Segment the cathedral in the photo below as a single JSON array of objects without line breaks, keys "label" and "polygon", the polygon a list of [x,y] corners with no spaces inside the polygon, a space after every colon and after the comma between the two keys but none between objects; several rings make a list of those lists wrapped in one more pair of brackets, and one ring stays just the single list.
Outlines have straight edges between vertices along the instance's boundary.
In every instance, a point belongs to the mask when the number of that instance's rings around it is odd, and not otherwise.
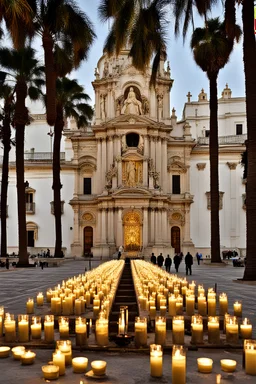
[{"label": "cathedral", "polygon": [[[173,256],[177,252],[200,252],[204,255],[210,254],[210,220],[209,117],[209,102],[206,91],[202,90],[194,102],[189,91],[184,106],[182,119],[178,121],[170,98],[173,81],[169,63],[161,61],[155,88],[150,87],[150,67],[144,74],[132,66],[128,50],[123,49],[118,57],[108,58],[104,53],[95,69],[93,85],[95,96],[95,115],[90,127],[78,129],[72,119],[67,125],[63,133],[61,158],[63,249],[66,255],[80,256],[90,254],[110,259],[122,245],[125,252],[148,257],[153,253]],[[245,249],[245,185],[242,178],[241,153],[245,150],[246,124],[245,98],[232,98],[231,89],[226,85],[219,100],[219,126],[220,218],[221,250],[236,249],[242,255]],[[27,182],[26,199],[28,244],[30,253],[38,253],[43,249],[54,249],[54,224],[51,182],[52,146],[52,132],[46,123],[44,114],[32,112],[33,122],[26,129],[25,178]],[[13,149],[10,167],[10,177],[8,207],[8,250],[16,252],[18,248],[15,167]]]}]

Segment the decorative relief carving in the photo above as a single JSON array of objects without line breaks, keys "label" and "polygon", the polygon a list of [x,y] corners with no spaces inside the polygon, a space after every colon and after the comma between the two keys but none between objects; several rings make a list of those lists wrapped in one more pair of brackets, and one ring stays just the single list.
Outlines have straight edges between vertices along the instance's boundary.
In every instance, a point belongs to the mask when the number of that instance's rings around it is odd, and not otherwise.
[{"label": "decorative relief carving", "polygon": [[184,173],[188,172],[187,171],[188,166],[185,165],[181,160],[179,156],[174,156],[168,159],[168,167],[167,165],[168,172],[178,172],[179,174]]},{"label": "decorative relief carving", "polygon": [[91,213],[84,213],[82,217],[83,220],[88,221],[92,221],[93,219],[93,217]]},{"label": "decorative relief carving", "polygon": [[82,212],[80,219],[80,223],[78,224],[83,225],[88,225],[88,224],[92,225],[96,223],[96,221],[95,217],[92,213],[88,212],[84,212],[83,214]]},{"label": "decorative relief carving", "polygon": [[179,225],[184,226],[185,222],[185,217],[184,213],[180,210],[170,210],[170,212],[169,221],[170,225]]},{"label": "decorative relief carving", "polygon": [[106,188],[111,188],[112,186],[112,178],[115,176],[117,176],[117,166],[116,168],[114,163],[113,163],[110,168],[109,171],[106,172],[106,178],[107,182],[106,184]]},{"label": "decorative relief carving", "polygon": [[[219,210],[223,209],[223,200],[224,192],[219,192]],[[211,199],[210,192],[206,192],[207,200],[207,209],[210,210],[211,210]]]},{"label": "decorative relief carving", "polygon": [[227,164],[230,170],[236,170],[236,168],[238,164],[239,163],[233,162],[227,162]]},{"label": "decorative relief carving", "polygon": [[122,172],[123,184],[128,187],[134,187],[142,185],[143,181],[143,175],[142,162],[138,161],[131,160],[123,162],[122,166],[123,166]]},{"label": "decorative relief carving", "polygon": [[206,165],[206,163],[197,163],[196,165],[198,170],[200,171],[205,169]]}]

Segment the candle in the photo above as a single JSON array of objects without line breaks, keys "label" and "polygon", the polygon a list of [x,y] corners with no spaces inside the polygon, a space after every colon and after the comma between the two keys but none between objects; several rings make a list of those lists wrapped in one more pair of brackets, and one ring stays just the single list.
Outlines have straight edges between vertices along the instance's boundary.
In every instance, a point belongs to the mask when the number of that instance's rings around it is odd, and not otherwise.
[{"label": "candle", "polygon": [[65,364],[66,366],[71,364],[72,362],[72,348],[71,341],[69,340],[57,340],[56,342],[56,346],[57,350],[59,350],[64,354],[65,358]]},{"label": "candle", "polygon": [[172,295],[169,295],[168,300],[168,311],[170,316],[175,316],[176,314],[176,298],[174,294],[170,294]]},{"label": "candle", "polygon": [[94,318],[97,318],[100,312],[100,307],[98,306],[93,306],[93,314]]},{"label": "candle", "polygon": [[151,320],[155,319],[156,315],[156,307],[154,306],[150,306],[149,315]]},{"label": "candle", "polygon": [[227,313],[226,312],[224,316],[223,331],[224,335],[226,332],[226,325],[229,320],[229,319],[231,315]]},{"label": "candle", "polygon": [[225,372],[226,372],[230,373],[235,371],[237,364],[238,363],[234,360],[226,359],[222,359],[221,361],[220,359],[221,365],[221,369]]},{"label": "candle", "polygon": [[76,316],[80,316],[82,312],[82,303],[80,299],[76,299],[75,301],[75,305],[74,312]]},{"label": "candle", "polygon": [[160,317],[156,317],[155,326],[155,344],[163,346],[165,344],[166,338],[166,318],[159,316]]},{"label": "candle", "polygon": [[240,301],[236,301],[233,306],[234,310],[234,316],[241,317],[242,315],[242,303]]},{"label": "candle", "polygon": [[88,359],[85,357],[75,357],[77,358],[73,358],[72,361],[73,372],[76,373],[84,373],[86,370],[88,363]]},{"label": "candle", "polygon": [[219,321],[219,318],[217,317],[210,317],[212,316],[208,317],[208,342],[211,344],[218,344],[220,341]]},{"label": "candle", "polygon": [[108,344],[108,320],[104,318],[100,318],[96,320],[95,332],[96,342],[99,346],[107,346]]},{"label": "candle", "polygon": [[238,342],[238,327],[237,318],[234,316],[230,316],[226,324],[226,342],[232,344],[237,344]]},{"label": "candle", "polygon": [[246,374],[251,375],[256,375],[256,340],[246,340],[244,344],[245,354],[245,370]]},{"label": "candle", "polygon": [[206,316],[207,314],[207,304],[205,295],[202,293],[201,292],[198,298],[198,314],[202,316]]},{"label": "candle", "polygon": [[44,365],[46,366],[42,366],[42,370],[44,379],[47,380],[54,380],[58,379],[59,375],[59,366],[55,365]]},{"label": "candle", "polygon": [[82,346],[86,345],[87,339],[87,331],[86,318],[83,318],[80,317],[76,318],[75,333],[76,331],[76,345],[78,346]]},{"label": "candle", "polygon": [[147,345],[147,319],[144,317],[136,317],[135,320],[135,343],[136,347],[141,347]]},{"label": "candle", "polygon": [[3,335],[3,316],[4,315],[0,314],[0,337],[4,336]]},{"label": "candle", "polygon": [[167,311],[166,305],[161,305],[160,308],[160,314],[162,317],[166,315],[166,311]]},{"label": "candle", "polygon": [[216,293],[212,291],[209,291],[208,293],[208,297],[207,301],[208,305],[208,316],[216,316]]},{"label": "candle", "polygon": [[12,350],[12,354],[14,359],[16,360],[20,360],[22,355],[23,355],[25,351],[25,347],[23,346],[15,346],[17,347],[13,347]]},{"label": "candle", "polygon": [[56,350],[56,352],[54,352],[52,356],[53,356],[53,364],[59,367],[59,375],[61,376],[65,374],[65,355],[60,350]]},{"label": "candle", "polygon": [[92,362],[91,361],[91,365],[94,375],[97,376],[101,376],[105,375],[106,369],[106,365],[107,365],[106,361],[97,360]]},{"label": "candle", "polygon": [[245,339],[251,339],[252,337],[252,325],[248,319],[246,318],[245,318],[240,326],[240,333],[242,338]]},{"label": "candle", "polygon": [[162,347],[161,345],[151,344],[150,347],[150,373],[152,377],[160,377],[162,376],[163,366],[163,356]]},{"label": "candle", "polygon": [[30,365],[34,363],[35,358],[36,354],[34,352],[30,351],[25,351],[24,354],[21,355],[21,363],[24,365]]},{"label": "candle", "polygon": [[54,316],[52,315],[47,315],[45,316],[44,325],[44,338],[47,343],[52,343],[54,340]]},{"label": "candle", "polygon": [[37,300],[37,306],[43,306],[44,302],[44,296],[42,292],[39,292],[37,295],[36,302]]},{"label": "candle", "polygon": [[192,316],[191,323],[191,328],[192,332],[191,343],[194,344],[202,344],[203,342],[203,321],[201,316],[199,315],[194,315],[196,316]]},{"label": "candle", "polygon": [[195,296],[192,294],[190,294],[186,296],[186,315],[191,316],[194,314],[195,300]]},{"label": "candle", "polygon": [[31,327],[31,333],[32,339],[41,339],[41,317],[39,316],[33,316],[32,319],[32,323],[30,327]]},{"label": "candle", "polygon": [[222,317],[223,316],[226,314],[224,313],[228,313],[228,299],[226,293],[221,293],[219,297],[219,313]]},{"label": "candle", "polygon": [[65,317],[59,317],[58,321],[59,327],[60,338],[65,339],[69,337],[69,318]]},{"label": "candle", "polygon": [[175,316],[174,318],[173,316],[172,326],[172,330],[173,344],[177,344],[180,345],[184,344],[184,317],[182,316]]},{"label": "candle", "polygon": [[33,314],[34,312],[34,302],[33,298],[29,298],[26,304],[27,315],[28,314]]},{"label": "candle", "polygon": [[212,372],[213,360],[209,358],[205,358],[203,357],[204,358],[199,358],[197,359],[198,371],[202,373],[210,373]]},{"label": "candle", "polygon": [[5,316],[4,324],[5,334],[5,341],[8,342],[15,342],[16,338],[16,325],[13,314],[6,313]]},{"label": "candle", "polygon": [[177,297],[176,295],[176,314],[179,315],[183,315],[183,299],[182,295],[178,295]]},{"label": "candle", "polygon": [[172,356],[172,384],[186,384],[186,360],[185,351],[182,346],[179,346],[173,345]]},{"label": "candle", "polygon": [[46,299],[47,303],[51,303],[51,299],[53,296],[53,291],[50,289],[48,289],[46,293]]},{"label": "candle", "polygon": [[10,347],[6,346],[0,346],[0,358],[5,358],[9,356],[10,351]]},{"label": "candle", "polygon": [[198,285],[198,295],[199,297],[201,293],[204,297],[205,293],[205,290],[203,286],[204,285]]},{"label": "candle", "polygon": [[29,319],[28,315],[18,315],[18,340],[21,342],[28,342],[29,340]]},{"label": "candle", "polygon": [[221,376],[222,375],[218,374],[216,376],[216,384],[221,384]]}]

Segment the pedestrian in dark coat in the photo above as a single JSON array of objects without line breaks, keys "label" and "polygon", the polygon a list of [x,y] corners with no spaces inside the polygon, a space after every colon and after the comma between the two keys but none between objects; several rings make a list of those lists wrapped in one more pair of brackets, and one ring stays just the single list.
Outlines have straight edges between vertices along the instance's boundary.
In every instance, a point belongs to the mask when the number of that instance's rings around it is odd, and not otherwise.
[{"label": "pedestrian in dark coat", "polygon": [[180,256],[177,254],[174,256],[173,262],[174,260],[175,269],[177,273],[178,271],[181,260]]},{"label": "pedestrian in dark coat", "polygon": [[154,253],[152,253],[151,258],[151,262],[154,264],[156,264],[156,255],[155,257]]},{"label": "pedestrian in dark coat", "polygon": [[164,262],[164,258],[161,252],[160,254],[157,258],[157,265],[161,268],[163,266]]},{"label": "pedestrian in dark coat", "polygon": [[197,251],[196,256],[198,265],[200,265],[200,255]]},{"label": "pedestrian in dark coat", "polygon": [[185,257],[186,273],[187,276],[188,274],[189,271],[190,275],[192,274],[193,257],[189,252],[188,252]]},{"label": "pedestrian in dark coat", "polygon": [[172,263],[172,259],[171,259],[169,254],[168,254],[165,260],[165,265],[167,273],[168,272],[170,272],[170,270]]}]

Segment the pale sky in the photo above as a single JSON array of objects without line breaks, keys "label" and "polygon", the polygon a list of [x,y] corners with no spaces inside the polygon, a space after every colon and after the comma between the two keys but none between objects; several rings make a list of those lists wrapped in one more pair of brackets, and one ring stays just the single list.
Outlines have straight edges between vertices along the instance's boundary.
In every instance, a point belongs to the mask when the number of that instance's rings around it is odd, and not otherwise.
[{"label": "pale sky", "polygon": [[[198,99],[198,95],[203,87],[209,98],[209,83],[205,73],[195,64],[190,47],[190,39],[191,33],[188,33],[187,38],[184,45],[182,38],[176,39],[173,33],[173,24],[170,24],[169,29],[170,30],[169,37],[167,54],[171,69],[171,76],[174,81],[171,93],[171,108],[175,108],[178,119],[181,119],[183,107],[187,99],[186,96],[189,90],[192,95],[192,101]],[[77,0],[77,2],[90,19],[94,25],[97,37],[90,51],[88,61],[83,63],[77,72],[72,74],[72,77],[77,78],[81,84],[85,86],[87,92],[94,102],[94,92],[91,83],[94,79],[94,70],[98,61],[102,54],[103,45],[108,32],[108,25],[100,22],[98,16],[98,6],[101,0]],[[233,97],[244,96],[244,77],[242,47],[242,41],[235,48],[226,67],[220,71],[218,82],[219,98],[227,82],[231,89]],[[223,16],[223,10],[220,8],[214,11],[213,16]],[[194,26],[199,27],[203,25],[201,19],[197,19]],[[241,20],[238,21],[241,27]]]}]

